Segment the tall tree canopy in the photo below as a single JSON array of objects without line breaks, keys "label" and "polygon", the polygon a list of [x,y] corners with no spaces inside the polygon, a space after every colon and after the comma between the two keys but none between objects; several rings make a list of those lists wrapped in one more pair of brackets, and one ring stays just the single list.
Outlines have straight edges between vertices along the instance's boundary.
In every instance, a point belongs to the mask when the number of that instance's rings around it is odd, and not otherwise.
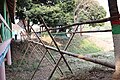
[{"label": "tall tree canopy", "polygon": [[[82,22],[88,20],[97,20],[105,17],[106,16],[106,12],[102,6],[100,6],[100,4],[95,0],[75,0],[76,2],[76,7],[74,12],[74,16],[76,16],[74,20],[74,22]],[[93,25],[89,24],[92,26],[94,26],[92,27],[99,25],[97,26],[102,26],[103,24],[104,23],[101,23],[97,24],[91,24]]]},{"label": "tall tree canopy", "polygon": [[38,23],[37,16],[43,16],[43,17],[48,25],[48,26],[53,27],[57,26],[58,25],[64,25],[68,24],[73,23],[73,12],[75,5],[75,1],[73,0],[45,0],[47,1],[43,0],[44,1],[40,0],[18,0],[17,3],[17,15],[19,19],[22,19],[27,18],[31,20],[32,21],[34,22],[32,23]]},{"label": "tall tree canopy", "polygon": [[[77,15],[77,21],[81,21],[80,22],[87,20],[94,20],[99,19],[105,17],[105,13],[106,14],[104,9],[96,3],[94,2],[96,4],[93,4],[92,0],[17,0],[17,18],[21,19],[25,19],[25,18],[29,19],[34,23],[38,23],[38,19],[37,18],[38,16],[42,16],[45,20],[45,21],[49,27],[56,27],[58,25],[63,25],[70,24],[74,22],[74,18],[73,14]],[[75,7],[76,5],[76,9]]]}]

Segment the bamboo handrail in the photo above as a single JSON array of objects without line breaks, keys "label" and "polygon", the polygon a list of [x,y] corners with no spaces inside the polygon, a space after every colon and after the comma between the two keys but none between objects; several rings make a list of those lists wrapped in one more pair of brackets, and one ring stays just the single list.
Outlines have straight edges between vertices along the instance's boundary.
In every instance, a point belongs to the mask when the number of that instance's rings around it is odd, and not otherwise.
[{"label": "bamboo handrail", "polygon": [[9,27],[5,20],[4,19],[0,13],[0,19],[5,25],[7,29],[8,27],[8,30],[12,32],[12,31]]},{"label": "bamboo handrail", "polygon": [[[92,31],[94,30],[88,31],[78,31],[74,32],[76,31],[72,32],[63,32],[61,33],[62,32],[58,33],[54,33],[56,34],[60,34],[65,33],[66,34],[79,33],[91,33],[104,32],[111,32],[113,30],[109,29],[107,30],[102,30]],[[37,33],[41,33],[39,32],[34,32]],[[32,31],[32,33],[33,33],[33,32]]]},{"label": "bamboo handrail", "polygon": [[[117,20],[117,18],[120,18],[120,14],[116,16],[115,16],[102,19],[98,20],[86,21],[84,22],[74,23],[70,25],[67,25],[63,27],[57,28],[49,28],[48,30],[54,30],[61,29],[65,29],[73,26],[86,24],[90,24],[99,23],[106,22],[110,21]],[[45,31],[40,31],[42,32],[46,32],[47,30],[43,30]]]},{"label": "bamboo handrail", "polygon": [[0,49],[0,58],[1,56],[0,61],[0,65],[3,61],[4,57],[5,57],[7,52],[12,39],[11,38],[7,40],[2,43],[1,42]]},{"label": "bamboo handrail", "polygon": [[[99,60],[94,58],[90,58],[85,56],[74,53],[62,50],[59,51],[63,54],[67,54],[66,55],[74,57],[85,60],[86,61],[92,62],[98,64],[105,66],[110,68],[115,69],[115,65],[112,64],[105,61]],[[52,47],[47,45],[44,45],[46,48],[54,51],[58,52],[57,48]],[[43,44],[32,40],[28,40],[28,42],[32,42],[36,44],[38,44],[42,46],[43,46]]]}]

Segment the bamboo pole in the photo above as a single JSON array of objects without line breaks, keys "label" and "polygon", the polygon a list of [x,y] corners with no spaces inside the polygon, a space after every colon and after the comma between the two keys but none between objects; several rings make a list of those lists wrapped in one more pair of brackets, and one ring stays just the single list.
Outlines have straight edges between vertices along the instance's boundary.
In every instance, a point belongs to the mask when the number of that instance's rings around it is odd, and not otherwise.
[{"label": "bamboo pole", "polygon": [[[74,57],[85,60],[86,61],[92,62],[98,64],[105,66],[110,68],[115,69],[115,65],[112,64],[105,61],[99,60],[94,58],[90,58],[85,56],[74,53],[68,52],[69,51],[60,50],[62,54],[66,54],[66,55]],[[47,45],[45,45],[46,48],[57,52],[59,51],[55,48]],[[30,42],[34,42],[32,43],[38,44],[42,46],[43,46],[41,43],[33,41],[34,40],[27,40]]]},{"label": "bamboo pole", "polygon": [[8,27],[8,30],[12,32],[12,31],[5,20],[4,19],[0,13],[0,19],[5,25],[7,29]]},{"label": "bamboo pole", "polygon": [[[32,27],[31,25],[30,27],[33,31],[38,39],[42,44],[43,46],[46,50],[46,52],[44,54],[37,67],[31,78],[31,80],[32,80],[39,67],[42,61],[47,53],[47,51],[50,55],[50,51],[44,46],[45,44],[43,42],[35,32],[33,28]],[[54,60],[54,62],[55,62],[55,61]]]},{"label": "bamboo pole", "polygon": [[[49,28],[48,30],[52,30],[63,29],[69,28],[73,26],[79,25],[88,24],[101,23],[114,20],[117,20],[117,18],[120,18],[120,14],[118,14],[118,15],[106,18],[98,20],[87,21],[78,23],[74,23],[70,25],[67,25],[63,27],[57,28]],[[43,30],[42,32],[46,32],[47,30]]]},{"label": "bamboo pole", "polygon": [[3,60],[1,67],[0,65],[0,80],[6,80],[5,68],[5,64]]},{"label": "bamboo pole", "polygon": [[[43,18],[40,16],[40,18],[45,27],[45,29],[46,29],[48,33],[55,45],[58,50],[59,54],[60,53],[62,59],[63,57],[63,59],[71,73],[73,73],[72,70],[67,62],[65,58],[61,52],[55,40],[49,31],[48,27]],[[47,79],[51,79],[52,75],[51,76]],[[56,70],[54,69],[53,68],[54,71],[53,72]],[[57,65],[60,63],[56,64]],[[60,62],[60,61],[59,60],[59,62]],[[53,73],[52,72],[52,74],[53,74]]]},{"label": "bamboo pole", "polygon": [[[91,33],[104,32],[112,32],[112,30],[110,29],[108,30],[103,30],[91,31],[78,31],[74,32],[76,31],[72,32],[63,32],[67,34],[80,33]],[[38,32],[37,32],[35,33],[40,33]],[[57,33],[56,32],[56,34],[57,34]]]},{"label": "bamboo pole", "polygon": [[[53,63],[51,62],[47,56],[45,56],[45,57],[52,66],[54,67]],[[44,53],[38,46],[37,44],[36,46],[43,55]],[[57,68],[60,70],[61,74],[63,74],[63,73],[60,67]],[[35,50],[38,54],[40,57],[39,51],[38,53],[38,49],[37,51],[35,47]],[[33,46],[34,47],[32,43],[31,46]],[[59,75],[60,75],[58,71],[57,71]]]},{"label": "bamboo pole", "polygon": [[77,32],[79,31],[75,32],[67,32],[71,34],[74,33],[91,33],[104,32],[111,32],[113,30],[100,30],[98,31],[85,31]]},{"label": "bamboo pole", "polygon": [[11,55],[11,48],[9,47],[7,55],[7,64],[10,65],[12,64]]},{"label": "bamboo pole", "polygon": [[[22,57],[20,62],[17,66],[18,69],[21,65],[22,65],[23,61],[24,60],[28,50],[29,50],[30,46],[30,44],[27,44],[27,47]],[[19,72],[18,71],[14,73],[16,74],[15,75]],[[13,79],[15,78],[14,76]]]},{"label": "bamboo pole", "polygon": [[[69,46],[69,45],[71,42],[75,34],[76,33],[72,33],[72,35],[66,45],[64,49],[66,51]],[[49,79],[50,79],[58,66],[62,58],[62,56],[61,56],[58,61],[51,74],[49,77]],[[75,32],[76,32],[79,26],[79,25],[75,28]]]},{"label": "bamboo pole", "polygon": [[[56,61],[55,60],[49,51],[49,49],[48,51],[45,47],[46,51],[47,52],[43,53],[43,56],[40,61],[36,69],[31,78],[31,80],[32,80],[34,76],[37,71],[37,70],[41,63],[44,58],[44,56],[47,60],[48,58],[44,55],[48,54],[46,53],[48,52],[54,63],[55,65],[56,63]],[[37,35],[32,27],[30,25],[30,29],[32,29],[36,36],[42,43],[44,46],[44,44],[41,40]],[[58,65],[58,68],[62,75],[63,75],[63,73],[60,67]],[[30,38],[28,34],[27,36]],[[25,26],[25,25],[24,24],[24,26]],[[54,35],[54,37],[55,37],[55,36]],[[52,42],[51,43],[52,45]],[[49,60],[49,61],[50,61],[51,60]]]},{"label": "bamboo pole", "polygon": [[[114,47],[115,61],[115,71],[113,75],[113,79],[111,80],[120,80],[120,21],[119,17],[111,21],[112,29],[113,39]],[[118,5],[117,2],[119,0],[108,0],[109,10],[111,18],[112,17],[118,15],[119,15]]]}]

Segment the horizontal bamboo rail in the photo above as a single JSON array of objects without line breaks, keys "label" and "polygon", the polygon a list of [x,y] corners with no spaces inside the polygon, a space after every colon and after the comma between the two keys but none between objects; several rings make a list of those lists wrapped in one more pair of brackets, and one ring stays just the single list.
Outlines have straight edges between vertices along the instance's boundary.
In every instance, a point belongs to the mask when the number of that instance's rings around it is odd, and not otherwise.
[{"label": "horizontal bamboo rail", "polygon": [[113,30],[99,30],[97,31],[85,31],[77,32],[79,31],[75,32],[66,32],[71,34],[74,33],[91,33],[104,32],[111,32]]},{"label": "horizontal bamboo rail", "polygon": [[[87,21],[78,23],[74,23],[70,25],[67,25],[63,27],[59,28],[49,28],[49,30],[55,30],[60,29],[64,29],[74,26],[79,25],[88,24],[101,23],[110,21],[117,20],[117,18],[120,18],[120,14],[116,16],[115,16],[102,19],[98,20]],[[46,32],[48,30],[43,30],[45,31],[40,31],[42,32]]]},{"label": "horizontal bamboo rail", "polygon": [[[105,61],[100,60],[93,58],[88,57],[81,55],[69,52],[68,51],[60,50],[60,51],[62,54],[66,54],[66,55],[74,57],[85,60],[86,61],[92,62],[98,64],[105,66],[110,68],[115,69],[115,65],[107,62]],[[56,48],[46,45],[44,45],[46,48],[54,51],[58,52],[58,50]],[[32,43],[38,44],[42,46],[43,46],[43,44],[38,42],[36,42],[32,40],[27,40],[30,42],[34,42]]]},{"label": "horizontal bamboo rail", "polygon": [[[79,33],[91,33],[104,32],[111,32],[113,30],[99,30],[95,31],[83,31],[79,32],[81,31],[72,32],[68,32],[56,33],[54,34],[60,34],[65,33],[66,34]],[[34,32],[37,33],[41,33],[39,32]],[[32,33],[33,33],[33,32],[32,31]]]}]

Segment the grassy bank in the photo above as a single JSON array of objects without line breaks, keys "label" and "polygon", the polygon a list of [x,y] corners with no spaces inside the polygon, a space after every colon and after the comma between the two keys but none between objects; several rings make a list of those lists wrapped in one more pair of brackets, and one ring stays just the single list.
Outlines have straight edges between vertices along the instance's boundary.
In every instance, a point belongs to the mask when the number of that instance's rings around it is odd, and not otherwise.
[{"label": "grassy bank", "polygon": [[[72,41],[67,50],[67,51],[80,54],[85,54],[94,53],[102,51],[102,49],[100,47],[96,46],[97,45],[93,42],[87,39],[89,38],[86,36],[84,36],[80,37],[79,35],[75,35]],[[68,38],[63,38],[63,36],[59,36],[63,33],[58,33],[60,34],[56,33],[58,35],[54,36],[56,37],[57,44],[58,43],[62,45],[61,47],[60,45],[61,49],[65,49],[64,48],[68,41]],[[45,42],[49,42],[50,41],[51,43],[51,38],[49,37],[47,33],[45,33],[42,35],[45,39],[44,40]]]},{"label": "grassy bank", "polygon": [[77,35],[76,35],[72,41],[68,49],[68,51],[75,53],[81,54],[85,54],[94,53],[102,51],[102,49],[95,45],[94,42],[89,41],[87,38],[88,37],[81,37]]}]

